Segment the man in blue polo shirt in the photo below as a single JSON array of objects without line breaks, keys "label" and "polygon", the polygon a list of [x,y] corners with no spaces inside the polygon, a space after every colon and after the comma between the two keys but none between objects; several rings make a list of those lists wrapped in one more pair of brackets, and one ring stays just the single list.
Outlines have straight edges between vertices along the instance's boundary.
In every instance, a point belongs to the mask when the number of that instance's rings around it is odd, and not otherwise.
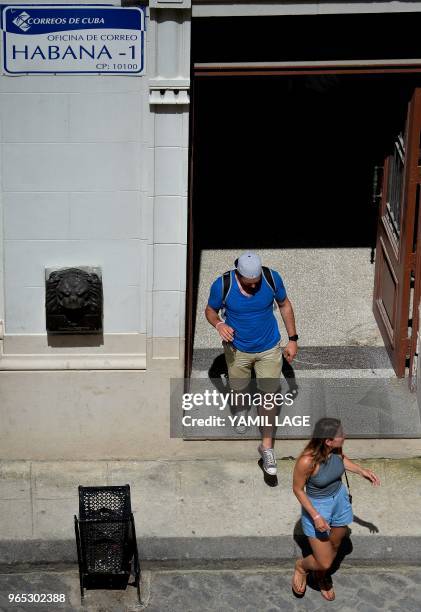
[{"label": "man in blue polo shirt", "polygon": [[[237,391],[244,390],[250,381],[252,368],[254,367],[256,378],[267,386],[268,380],[273,382],[271,391],[274,392],[279,386],[282,365],[281,360],[280,332],[273,310],[273,301],[277,303],[290,340],[284,349],[283,354],[288,363],[292,362],[297,353],[297,339],[294,313],[281,277],[277,271],[263,268],[259,255],[247,251],[235,261],[236,269],[231,271],[227,290],[224,277],[220,277],[212,283],[205,315],[210,324],[216,328],[223,342],[231,387]],[[276,460],[273,448],[273,427],[263,429],[262,442],[257,449],[262,457],[264,470],[271,475],[275,475],[277,471]],[[219,311],[225,306],[225,321],[220,320]]]}]

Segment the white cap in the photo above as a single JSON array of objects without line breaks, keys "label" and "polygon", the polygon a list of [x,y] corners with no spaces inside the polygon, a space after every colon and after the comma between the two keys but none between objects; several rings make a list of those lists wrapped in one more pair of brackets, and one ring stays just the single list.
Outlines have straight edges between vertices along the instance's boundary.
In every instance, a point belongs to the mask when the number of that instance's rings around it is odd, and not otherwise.
[{"label": "white cap", "polygon": [[257,254],[250,252],[246,252],[239,257],[237,261],[236,267],[240,275],[250,279],[259,277],[262,271],[262,265],[261,258]]}]

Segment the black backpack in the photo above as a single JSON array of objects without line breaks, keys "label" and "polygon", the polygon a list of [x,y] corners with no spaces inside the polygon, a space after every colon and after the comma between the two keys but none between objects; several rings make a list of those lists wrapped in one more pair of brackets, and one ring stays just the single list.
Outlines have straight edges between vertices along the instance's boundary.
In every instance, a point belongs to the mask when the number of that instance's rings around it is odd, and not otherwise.
[{"label": "black backpack", "polygon": [[[226,299],[231,288],[232,280],[231,270],[227,270],[222,276],[223,291],[222,298],[222,304],[223,304],[222,308],[225,309],[225,305]],[[264,277],[268,284],[272,289],[275,295],[276,291],[275,281],[273,277],[271,269],[265,266],[262,266],[262,272]]]}]

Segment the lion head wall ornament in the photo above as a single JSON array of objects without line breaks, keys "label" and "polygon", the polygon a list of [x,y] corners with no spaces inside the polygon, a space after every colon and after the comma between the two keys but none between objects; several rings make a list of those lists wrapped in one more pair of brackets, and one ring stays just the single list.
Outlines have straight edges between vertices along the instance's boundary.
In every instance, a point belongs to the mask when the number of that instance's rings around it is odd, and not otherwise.
[{"label": "lion head wall ornament", "polygon": [[101,273],[98,268],[80,267],[82,268],[68,268],[51,271],[47,271],[46,278],[46,314],[47,332],[80,334],[87,333],[101,333],[103,329],[103,297]]}]

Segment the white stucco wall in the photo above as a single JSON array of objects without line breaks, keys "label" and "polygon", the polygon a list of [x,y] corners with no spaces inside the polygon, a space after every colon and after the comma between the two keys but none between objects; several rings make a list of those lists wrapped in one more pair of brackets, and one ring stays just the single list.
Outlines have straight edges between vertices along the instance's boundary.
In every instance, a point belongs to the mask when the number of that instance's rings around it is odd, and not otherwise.
[{"label": "white stucco wall", "polygon": [[[4,338],[0,340],[0,458],[53,460],[68,459],[168,457],[185,453],[182,440],[169,440],[169,378],[183,375],[184,323],[186,270],[190,39],[190,11],[152,10],[146,33],[146,74],[142,76],[88,75],[0,76],[0,201],[3,223],[0,234],[0,320],[4,321]],[[102,267],[104,294],[104,337],[73,336],[46,338],[44,271],[46,267],[93,265]],[[196,452],[190,445],[186,455]]]},{"label": "white stucco wall", "polygon": [[[152,357],[180,359],[180,340],[184,335],[184,318],[187,218],[188,135],[189,112],[186,104],[150,104],[150,83],[152,79],[171,93],[171,81],[189,83],[189,15],[179,11],[155,11],[152,23],[147,9],[146,56],[145,76],[89,75],[46,75],[0,76],[0,139],[2,150],[0,205],[3,210],[3,228],[0,248],[4,265],[0,311],[5,333],[0,369],[115,368],[142,369],[146,367],[146,337],[152,338]],[[104,342],[75,340],[74,347],[68,337],[61,346],[56,337],[52,348],[46,335],[44,268],[93,265],[102,267],[104,295]]]},{"label": "white stucco wall", "polygon": [[104,298],[104,333],[146,332],[145,306],[147,225],[145,221],[146,208],[145,133],[144,108],[146,101],[144,81],[141,77],[83,76],[56,76],[0,77],[0,119],[2,127],[2,199],[4,214],[5,334],[45,334],[44,283],[44,267],[56,266],[100,265],[103,272]]},{"label": "white stucco wall", "polygon": [[[149,112],[147,76],[117,75],[32,75],[10,76],[2,74],[0,78],[1,197],[0,204],[3,211],[2,252],[4,267],[3,290],[4,302],[0,316],[4,321],[5,334],[0,369],[89,367],[88,354],[104,356],[95,360],[96,367],[113,367],[106,355],[125,355],[124,367],[144,367],[147,319],[147,244],[153,242],[148,216],[148,151],[151,136],[148,130]],[[67,339],[62,346],[56,337],[53,350],[49,345],[46,333],[44,271],[46,267],[75,267],[83,265],[101,266],[104,295],[104,339],[85,343],[82,338]],[[85,364],[76,356],[85,352]],[[70,356],[68,362],[62,360],[65,354]]]}]

